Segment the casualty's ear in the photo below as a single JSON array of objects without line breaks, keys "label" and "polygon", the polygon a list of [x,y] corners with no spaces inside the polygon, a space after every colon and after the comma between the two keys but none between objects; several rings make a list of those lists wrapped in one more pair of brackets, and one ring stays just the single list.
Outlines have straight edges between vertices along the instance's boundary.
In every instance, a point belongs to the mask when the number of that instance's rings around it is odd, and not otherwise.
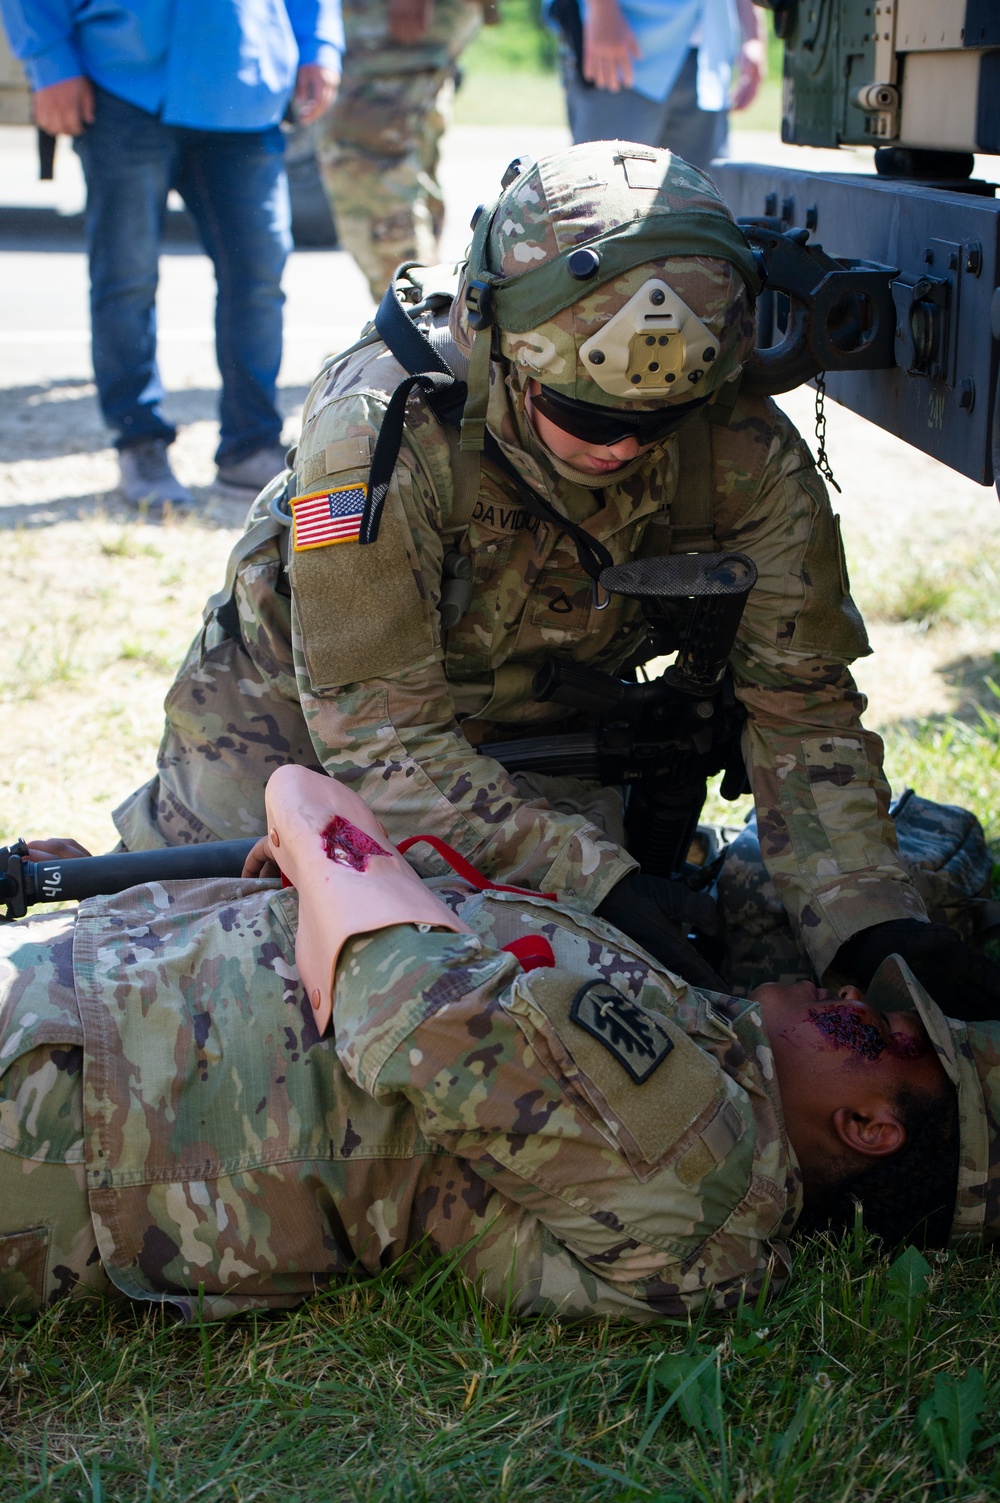
[{"label": "casualty's ear", "polygon": [[851,1150],[864,1156],[875,1157],[891,1156],[902,1148],[906,1140],[906,1130],[888,1102],[875,1105],[867,1113],[846,1106],[835,1109],[832,1119],[833,1130],[840,1141]]}]

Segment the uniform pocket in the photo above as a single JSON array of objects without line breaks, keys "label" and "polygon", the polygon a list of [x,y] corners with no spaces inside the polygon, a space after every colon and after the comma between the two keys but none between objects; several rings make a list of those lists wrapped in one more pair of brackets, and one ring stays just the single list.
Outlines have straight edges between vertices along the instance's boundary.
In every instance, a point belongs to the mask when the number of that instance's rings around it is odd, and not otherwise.
[{"label": "uniform pocket", "polygon": [[[815,814],[827,842],[837,853],[838,868],[841,875],[883,865],[886,859],[886,848],[879,838],[883,836],[883,820],[880,814],[876,790],[872,785],[873,769],[869,761],[867,741],[861,736],[831,734],[803,739],[802,750]],[[791,778],[779,781],[783,807],[787,806],[790,829],[800,829],[804,811],[802,790],[790,788]],[[802,862],[815,862],[815,850],[795,846]]]},{"label": "uniform pocket", "polygon": [[516,608],[516,602],[510,590],[505,600],[504,581],[508,579],[507,564],[513,541],[511,537],[488,537],[477,545],[470,528],[472,579],[472,591],[470,603],[460,620],[444,636],[446,677],[454,681],[467,681],[486,676],[497,658],[503,658],[507,651],[504,623],[511,608]]},{"label": "uniform pocket", "polygon": [[848,662],[870,654],[871,650],[863,620],[849,592],[849,581],[839,519],[825,503],[815,513],[802,564],[802,573],[807,585],[805,601],[794,623],[791,645],[795,651],[815,653],[820,656]]},{"label": "uniform pocket", "polygon": [[50,1233],[46,1226],[0,1236],[0,1311],[16,1316],[25,1316],[35,1312],[44,1304]]},{"label": "uniform pocket", "polygon": [[715,1058],[698,1047],[670,1017],[599,978],[583,982],[564,973],[539,971],[520,980],[508,1007],[542,1037],[555,1068],[575,1094],[583,1098],[603,1130],[615,1144],[637,1179],[644,1182],[667,1164],[674,1164],[685,1183],[693,1183],[726,1157],[745,1129],[742,1116],[729,1100],[725,1077]]}]

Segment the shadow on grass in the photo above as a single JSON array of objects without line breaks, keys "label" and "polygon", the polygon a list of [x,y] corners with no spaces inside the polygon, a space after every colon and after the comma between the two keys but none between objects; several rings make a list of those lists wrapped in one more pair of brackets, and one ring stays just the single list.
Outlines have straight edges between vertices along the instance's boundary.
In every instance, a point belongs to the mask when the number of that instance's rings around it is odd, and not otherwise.
[{"label": "shadow on grass", "polygon": [[1000,714],[1000,697],[993,686],[1000,682],[1000,650],[991,653],[963,656],[940,668],[941,677],[958,694],[958,703],[953,717],[965,721],[979,721],[979,708]]},{"label": "shadow on grass", "polygon": [[192,522],[209,529],[234,530],[242,527],[253,496],[249,491],[240,496],[210,486],[197,487],[190,488],[195,503],[193,509],[183,511],[166,508],[161,516],[128,505],[115,490],[59,500],[0,507],[0,531],[36,530],[64,522],[105,520],[120,524],[132,522],[153,526],[171,525],[179,521]]},{"label": "shadow on grass", "polygon": [[934,672],[956,693],[956,703],[952,709],[922,716],[902,717],[882,723],[882,733],[923,738],[955,727],[978,730],[984,730],[984,718],[1000,721],[1000,686],[1000,674],[1000,650],[993,653],[967,654],[939,666]]},{"label": "shadow on grass", "polygon": [[[3,389],[3,415],[0,421],[0,460],[9,463],[27,459],[36,460],[99,452],[110,447],[110,435],[100,413],[93,381],[75,377]],[[168,392],[163,402],[164,417],[179,427],[196,422],[217,420],[219,389],[194,387]],[[278,408],[286,417],[305,401],[309,388],[305,385],[287,385],[278,388]]]},{"label": "shadow on grass", "polygon": [[[108,432],[99,409],[92,382],[78,377],[10,388],[3,392],[3,417],[0,423],[0,461],[10,463],[86,458],[89,466],[94,456],[108,453],[108,476],[114,476],[114,462]],[[74,494],[0,505],[0,530],[41,528],[59,522],[91,519],[99,515],[117,521],[140,520],[154,524],[164,519],[141,511],[126,504],[112,484],[106,489],[89,491],[73,487]],[[165,520],[183,516],[211,528],[241,528],[253,494],[210,485],[190,486],[195,504],[191,512],[166,512]],[[163,406],[164,415],[182,431],[189,424],[217,420],[218,389],[192,388],[167,393]],[[305,385],[279,387],[278,406],[283,415],[291,414],[304,402],[309,390]],[[84,485],[94,477],[89,474],[83,477]]]}]

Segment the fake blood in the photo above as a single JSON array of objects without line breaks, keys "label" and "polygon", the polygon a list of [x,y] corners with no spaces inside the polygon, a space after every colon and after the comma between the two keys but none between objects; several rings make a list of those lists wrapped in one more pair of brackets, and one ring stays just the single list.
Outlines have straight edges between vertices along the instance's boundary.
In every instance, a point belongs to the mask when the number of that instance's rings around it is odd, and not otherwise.
[{"label": "fake blood", "polygon": [[875,1062],[888,1049],[891,1056],[900,1059],[916,1059],[923,1051],[919,1041],[903,1033],[893,1033],[887,1043],[873,1024],[866,1022],[857,1008],[847,1004],[833,1004],[825,1007],[808,1009],[808,1017],[835,1047],[847,1048],[862,1058]]},{"label": "fake blood", "polygon": [[335,814],[321,832],[321,840],[327,857],[339,864],[346,865],[359,872],[364,872],[371,857],[376,855],[387,857],[391,854],[366,833],[349,821]]}]

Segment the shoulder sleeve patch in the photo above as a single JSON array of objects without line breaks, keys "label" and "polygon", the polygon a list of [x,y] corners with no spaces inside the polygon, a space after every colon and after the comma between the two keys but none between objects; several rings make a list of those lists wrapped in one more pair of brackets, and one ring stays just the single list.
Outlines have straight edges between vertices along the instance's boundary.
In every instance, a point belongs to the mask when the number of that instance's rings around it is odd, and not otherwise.
[{"label": "shoulder sleeve patch", "polygon": [[537,1028],[545,1037],[554,1061],[597,1113],[641,1182],[686,1152],[709,1121],[714,1118],[726,1096],[725,1077],[716,1059],[701,1049],[669,1015],[624,994],[604,978],[595,977],[581,986],[579,977],[558,969],[533,971],[521,980],[507,1009],[522,1016],[529,1031]]},{"label": "shoulder sleeve patch", "polygon": [[[298,539],[312,537],[313,541],[297,541],[289,561],[289,576],[305,662],[313,691],[320,693],[392,675],[427,656],[435,648],[429,603],[418,583],[420,575],[404,495],[409,496],[410,476],[398,466],[390,487],[378,542],[364,547],[357,540],[366,489],[361,482],[314,492],[310,498],[318,507],[318,521],[308,523],[319,531],[307,534],[305,520]],[[330,517],[330,500],[343,509],[342,517]],[[351,547],[325,545],[352,540]],[[341,536],[324,535],[343,527]]]},{"label": "shoulder sleeve patch", "polygon": [[637,1084],[645,1082],[672,1050],[674,1046],[669,1034],[653,1013],[646,1012],[604,980],[592,980],[581,987],[574,998],[570,1010],[570,1019],[608,1049]]},{"label": "shoulder sleeve patch", "polygon": [[368,488],[361,484],[318,491],[292,498],[290,504],[293,518],[292,544],[294,552],[342,543],[358,542]]}]

